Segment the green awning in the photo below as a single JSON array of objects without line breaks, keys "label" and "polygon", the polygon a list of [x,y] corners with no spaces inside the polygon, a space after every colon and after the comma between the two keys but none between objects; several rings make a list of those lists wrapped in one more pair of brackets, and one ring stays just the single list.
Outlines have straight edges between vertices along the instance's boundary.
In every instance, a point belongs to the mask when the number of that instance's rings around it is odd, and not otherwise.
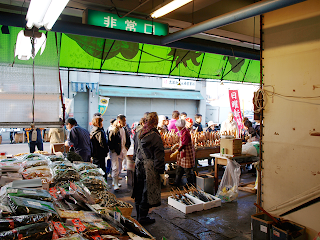
[{"label": "green awning", "polygon": [[[51,66],[57,64],[58,58],[61,67],[96,70],[102,70],[126,72],[143,73],[154,75],[177,76],[192,78],[227,80],[232,81],[258,83],[260,82],[260,72],[259,61],[220,55],[216,54],[192,51],[161,46],[121,41],[76,35],[41,31],[47,33],[47,43],[45,51],[42,55],[38,54],[35,58],[35,65],[40,66]],[[32,60],[24,61],[14,59],[14,47],[16,42],[17,34],[23,28],[9,27],[10,34],[0,34],[0,63],[7,63],[32,64]]]}]

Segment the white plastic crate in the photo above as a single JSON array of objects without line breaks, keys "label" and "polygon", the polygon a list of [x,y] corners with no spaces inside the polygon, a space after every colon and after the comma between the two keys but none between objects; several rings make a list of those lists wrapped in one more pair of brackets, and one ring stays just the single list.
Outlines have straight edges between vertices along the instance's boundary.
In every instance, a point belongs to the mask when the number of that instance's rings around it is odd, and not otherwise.
[{"label": "white plastic crate", "polygon": [[208,195],[215,200],[207,202],[206,202],[199,200],[199,199],[192,196],[188,194],[186,194],[186,196],[195,202],[196,201],[200,201],[203,205],[203,210],[207,210],[212,208],[221,206],[221,199],[218,198],[210,194],[206,193]]},{"label": "white plastic crate", "polygon": [[202,211],[203,209],[203,203],[199,199],[195,199],[193,202],[197,203],[193,205],[186,205],[177,201],[177,200],[170,196],[169,198],[168,196],[168,204],[177,209],[186,214],[198,211]]}]

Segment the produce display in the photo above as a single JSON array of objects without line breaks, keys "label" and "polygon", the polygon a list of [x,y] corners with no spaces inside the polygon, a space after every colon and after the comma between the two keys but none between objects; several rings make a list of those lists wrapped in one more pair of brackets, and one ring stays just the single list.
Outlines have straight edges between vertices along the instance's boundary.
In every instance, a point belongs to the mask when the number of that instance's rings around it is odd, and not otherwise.
[{"label": "produce display", "polygon": [[[220,137],[219,132],[198,132],[196,131],[191,133],[191,137],[195,147],[211,147],[215,146],[220,145]],[[164,146],[165,149],[171,148],[173,146],[178,143],[179,143],[179,137],[178,133],[171,131],[167,133],[160,133]]]},{"label": "produce display", "polygon": [[[144,239],[154,239],[137,221],[130,217],[133,208],[130,204],[120,200],[113,194],[109,192],[110,188],[105,179],[103,170],[90,163],[75,163],[70,161],[62,156],[45,156],[38,153],[16,155],[13,159],[4,159],[0,162],[1,178],[14,175],[20,179],[26,179],[15,184],[7,182],[2,184],[0,191],[0,239],[30,239],[34,240],[63,239],[130,239],[132,233]],[[22,187],[26,182],[34,179],[41,179],[40,184],[49,183],[48,191],[40,188]],[[121,212],[126,210],[129,215],[122,215]],[[120,215],[118,221],[114,220],[116,215]]]}]

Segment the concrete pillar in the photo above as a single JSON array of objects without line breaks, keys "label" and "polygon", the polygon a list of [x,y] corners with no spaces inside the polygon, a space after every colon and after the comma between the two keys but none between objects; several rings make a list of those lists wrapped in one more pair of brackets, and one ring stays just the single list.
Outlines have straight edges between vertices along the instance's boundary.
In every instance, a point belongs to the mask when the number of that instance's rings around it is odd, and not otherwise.
[{"label": "concrete pillar", "polygon": [[[98,112],[99,98],[99,90],[89,88],[91,89],[87,90],[89,91],[89,96],[88,115],[88,122],[89,124],[92,120],[93,114]],[[90,73],[89,76],[88,82],[91,83],[96,83],[97,87],[99,87],[99,73]],[[88,123],[88,129],[92,129],[91,128]]]},{"label": "concrete pillar", "polygon": [[200,92],[203,98],[203,100],[200,100],[198,108],[198,114],[199,112],[202,116],[202,126],[205,127],[206,127],[205,123],[206,115],[206,82],[204,81],[202,81],[200,85],[201,86],[200,88]]}]

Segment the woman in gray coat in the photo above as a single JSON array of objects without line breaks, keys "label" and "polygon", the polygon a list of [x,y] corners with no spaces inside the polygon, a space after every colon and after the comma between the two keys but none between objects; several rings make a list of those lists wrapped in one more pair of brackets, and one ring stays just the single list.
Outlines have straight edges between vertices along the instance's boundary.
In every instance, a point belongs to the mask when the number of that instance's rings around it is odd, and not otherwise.
[{"label": "woman in gray coat", "polygon": [[135,198],[135,203],[138,221],[142,224],[148,224],[153,223],[156,221],[148,217],[149,208],[159,206],[161,205],[161,185],[160,176],[164,171],[165,164],[164,157],[165,156],[163,143],[160,134],[156,128],[158,123],[158,116],[156,112],[152,112],[147,115],[142,129],[135,134],[134,143],[134,150],[133,159],[135,162],[134,184],[132,198]]}]

